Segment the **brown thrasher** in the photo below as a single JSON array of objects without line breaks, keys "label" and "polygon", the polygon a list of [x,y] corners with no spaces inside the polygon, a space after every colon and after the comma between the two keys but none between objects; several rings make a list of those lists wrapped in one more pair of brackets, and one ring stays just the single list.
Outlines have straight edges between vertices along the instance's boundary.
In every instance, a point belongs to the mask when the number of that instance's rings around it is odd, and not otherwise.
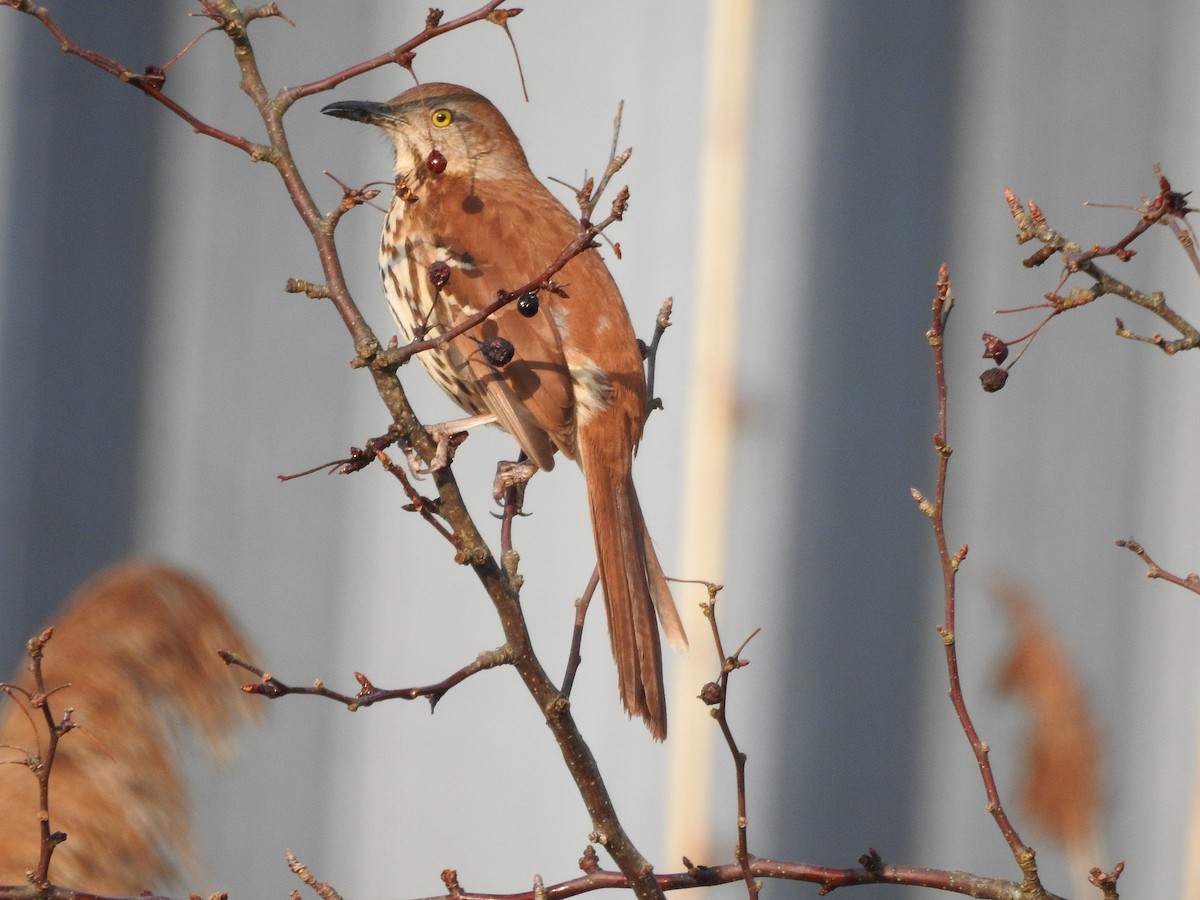
[{"label": "brown thrasher", "polygon": [[[632,460],[648,410],[642,355],[620,293],[597,250],[591,248],[569,261],[556,277],[569,297],[543,290],[536,298],[506,305],[479,326],[419,356],[432,377],[464,411],[509,432],[539,469],[552,469],[555,449],[578,461],[585,475],[601,582],[622,700],[627,712],[642,717],[654,738],[665,739],[667,727],[658,621],[674,646],[686,647],[685,633],[645,524],[632,477]],[[497,297],[536,278],[581,232],[580,224],[532,173],[515,134],[498,110],[480,94],[455,84],[431,83],[412,88],[387,102],[342,101],[325,106],[322,113],[380,126],[395,145],[396,190],[384,223],[380,254],[384,290],[400,331],[408,340],[438,336]],[[484,342],[499,337],[512,349],[511,360],[484,352]]]}]

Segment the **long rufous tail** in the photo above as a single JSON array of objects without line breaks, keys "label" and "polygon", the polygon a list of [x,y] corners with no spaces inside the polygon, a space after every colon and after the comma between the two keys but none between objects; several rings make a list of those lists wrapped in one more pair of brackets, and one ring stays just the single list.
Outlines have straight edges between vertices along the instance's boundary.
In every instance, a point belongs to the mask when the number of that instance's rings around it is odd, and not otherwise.
[{"label": "long rufous tail", "polygon": [[684,629],[644,521],[633,480],[630,453],[616,444],[602,440],[589,441],[585,429],[581,434],[581,461],[587,485],[592,523],[610,636],[622,700],[627,713],[642,717],[655,740],[665,740],[667,729],[666,699],[663,679],[659,624],[672,645],[681,650],[688,647]]}]

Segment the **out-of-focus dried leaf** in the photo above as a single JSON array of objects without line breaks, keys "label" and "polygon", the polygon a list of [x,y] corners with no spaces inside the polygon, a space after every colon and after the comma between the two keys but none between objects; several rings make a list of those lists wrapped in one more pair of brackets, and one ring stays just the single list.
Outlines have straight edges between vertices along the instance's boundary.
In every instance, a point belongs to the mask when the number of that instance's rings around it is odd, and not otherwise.
[{"label": "out-of-focus dried leaf", "polygon": [[1087,706],[1086,695],[1078,671],[1030,595],[1010,585],[1000,590],[1000,597],[1011,616],[1015,632],[1012,647],[997,680],[1000,691],[1022,702],[1033,718],[1026,742],[1018,798],[1025,815],[1048,837],[1062,844],[1072,855],[1093,853],[1101,806],[1101,739]]},{"label": "out-of-focus dried leaf", "polygon": [[[251,656],[247,641],[208,586],[167,565],[131,560],[106,569],[84,584],[54,622],[53,637],[45,648],[42,669],[47,690],[69,685],[51,696],[55,720],[62,719],[64,707],[75,707],[71,718],[84,732],[71,731],[60,740],[51,775],[50,822],[70,836],[55,852],[49,873],[52,880],[105,894],[133,895],[145,888],[175,884],[195,869],[195,853],[177,733],[190,723],[219,758],[228,750],[236,723],[261,716],[261,706],[240,691],[241,676],[216,657],[217,647]],[[0,769],[0,884],[19,884],[38,859],[38,783],[21,760],[24,752],[46,747],[42,720],[21,712],[16,695],[0,707]],[[26,664],[12,680],[28,692],[35,688]]]}]

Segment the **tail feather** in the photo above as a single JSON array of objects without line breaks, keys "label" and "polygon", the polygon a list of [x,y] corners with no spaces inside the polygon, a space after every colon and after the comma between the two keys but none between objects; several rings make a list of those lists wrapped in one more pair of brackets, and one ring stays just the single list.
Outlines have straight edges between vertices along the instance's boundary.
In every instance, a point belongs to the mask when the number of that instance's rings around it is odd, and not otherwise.
[{"label": "tail feather", "polygon": [[[50,811],[52,828],[66,832],[67,840],[56,849],[49,872],[52,882],[104,894],[130,895],[175,883],[194,858],[184,785],[171,737],[177,723],[186,721],[205,737],[214,753],[221,755],[236,721],[256,715],[259,707],[237,689],[238,679],[214,654],[219,647],[246,654],[245,642],[216,599],[205,586],[169,567],[139,561],[113,566],[82,587],[56,621],[42,664],[46,688],[69,686],[53,695],[56,717],[69,705],[81,730],[62,737],[51,774]],[[20,884],[38,859],[37,782],[23,764],[0,765],[0,883]],[[46,744],[16,701],[0,711],[0,762],[21,763],[21,750],[35,752]],[[23,669],[13,683],[32,689],[32,676]]]},{"label": "tail feather", "polygon": [[673,645],[686,647],[686,636],[662,569],[649,537],[632,478],[632,461],[628,453],[604,439],[592,440],[585,428],[580,433],[581,462],[587,484],[592,523],[612,649],[617,668],[620,694],[626,711],[643,719],[654,738],[662,741],[667,735],[667,716],[659,631],[660,620]]},{"label": "tail feather", "polygon": [[636,511],[635,520],[640,526],[649,587],[660,626],[668,641],[675,650],[682,653],[689,649],[686,633],[680,616],[642,515],[639,500],[630,483],[630,500]]}]

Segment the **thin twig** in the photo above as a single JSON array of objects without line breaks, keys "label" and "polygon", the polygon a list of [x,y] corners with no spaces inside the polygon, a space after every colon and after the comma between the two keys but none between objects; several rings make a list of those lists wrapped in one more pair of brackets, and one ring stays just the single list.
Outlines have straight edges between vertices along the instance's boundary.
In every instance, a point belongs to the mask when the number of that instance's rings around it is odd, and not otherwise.
[{"label": "thin twig", "polygon": [[475,22],[487,20],[506,0],[492,0],[477,9],[447,22],[427,20],[423,31],[411,39],[387,51],[369,59],[312,82],[279,90],[274,102],[281,114],[299,99],[330,90],[351,79],[385,66],[395,64],[410,69],[414,50],[432,39]]},{"label": "thin twig", "polygon": [[1161,568],[1148,554],[1142,545],[1132,538],[1124,540],[1115,540],[1115,546],[1126,548],[1137,555],[1147,566],[1146,577],[1152,579],[1162,579],[1200,595],[1200,573],[1192,572],[1185,576],[1178,576]]},{"label": "thin twig", "polygon": [[[892,884],[924,887],[986,900],[1022,900],[1033,895],[1021,894],[1021,885],[1005,879],[983,877],[963,872],[885,864],[876,852],[870,851],[860,858],[860,868],[829,867],[763,858],[752,859],[749,864],[750,873],[754,878],[793,881],[820,885],[822,895],[841,888],[872,884]],[[425,900],[562,900],[599,890],[628,888],[628,882],[620,872],[601,869],[597,866],[586,870],[582,876],[542,887],[540,892],[531,891],[507,894],[467,892],[460,889]],[[685,859],[686,871],[652,876],[661,891],[675,891],[740,882],[745,878],[742,866],[732,863],[715,866],[696,865]],[[1047,892],[1036,896],[1041,900],[1064,900],[1057,895]]]},{"label": "thin twig", "polygon": [[748,643],[761,631],[756,628],[730,657],[725,655],[715,612],[716,598],[723,585],[707,583],[708,600],[700,605],[702,613],[709,621],[720,668],[718,680],[705,685],[699,698],[711,707],[711,713],[718,724],[734,762],[737,802],[737,826],[738,842],[734,850],[736,861],[742,870],[749,900],[757,900],[762,886],[752,873],[748,841],[748,816],[746,794],[746,770],[747,756],[739,747],[728,722],[727,709],[729,678],[734,671],[750,663],[740,657]]},{"label": "thin twig", "polygon": [[417,512],[440,534],[455,548],[457,561],[461,561],[461,546],[451,531],[444,526],[437,516],[439,501],[424,497],[413,487],[403,466],[395,465],[384,451],[378,451],[378,458],[385,471],[393,475],[401,484],[411,503],[402,507],[407,511]]},{"label": "thin twig", "polygon": [[1107,873],[1098,868],[1091,869],[1089,875],[1089,883],[1099,888],[1102,893],[1102,900],[1118,900],[1117,883],[1124,869],[1124,862],[1119,862],[1113,870]]},{"label": "thin twig", "polygon": [[597,564],[593,570],[585,590],[581,596],[575,603],[575,618],[572,635],[572,640],[562,684],[561,691],[565,698],[570,696],[577,671],[582,662],[581,650],[583,630],[588,610],[591,602],[599,585],[599,569]]},{"label": "thin twig", "polygon": [[[46,8],[38,6],[29,0],[0,0],[1,4],[38,19],[55,38],[63,52],[73,55],[140,90],[189,124],[198,133],[206,135],[242,150],[256,160],[265,158],[266,148],[243,137],[226,132],[199,119],[162,92],[166,79],[166,69],[174,60],[162,67],[152,66],[142,73],[137,73],[112,58],[85,48],[70,39],[55,22]],[[215,29],[210,28],[204,34]]]},{"label": "thin twig", "polygon": [[[47,690],[42,669],[45,648],[53,635],[53,628],[46,628],[42,633],[26,642],[26,649],[34,685],[32,692],[16,684],[0,683],[0,691],[18,707],[30,726],[36,749],[30,750],[5,745],[6,749],[18,750],[25,758],[21,760],[5,760],[5,764],[22,764],[30,769],[38,784],[38,800],[39,856],[35,867],[27,872],[32,885],[42,894],[50,892],[49,868],[55,850],[66,838],[65,833],[52,830],[49,798],[50,784],[60,738],[77,726],[72,720],[73,709],[67,706],[61,719],[56,721],[49,698],[66,685]],[[45,733],[45,744],[42,735],[43,729]]]},{"label": "thin twig", "polygon": [[290,849],[285,852],[289,869],[306,885],[312,888],[321,900],[342,900],[341,895],[328,883],[318,881],[306,865],[298,860]]},{"label": "thin twig", "polygon": [[324,697],[344,705],[352,711],[392,699],[411,700],[423,697],[428,699],[432,710],[447,692],[473,675],[501,665],[511,664],[512,660],[504,647],[496,650],[482,652],[470,663],[439,682],[426,686],[386,689],[376,687],[366,675],[355,671],[354,676],[360,687],[359,691],[352,695],[330,689],[319,678],[308,686],[294,686],[283,682],[268,672],[238,655],[227,650],[219,650],[218,655],[226,664],[239,667],[259,677],[259,682],[241,686],[244,692],[274,699],[292,695],[303,695]]},{"label": "thin twig", "polygon": [[617,152],[619,134],[623,116],[623,99],[618,104],[618,108],[613,120],[613,135],[609,154],[604,173],[593,191],[580,204],[582,220],[589,221],[599,200],[606,191],[611,178],[628,162],[632,152],[632,148],[628,148],[620,153]]},{"label": "thin twig", "polygon": [[932,504],[915,487],[911,493],[922,511],[931,519],[942,570],[946,621],[938,627],[944,646],[951,701],[962,729],[974,753],[984,786],[988,808],[1024,875],[1023,887],[1031,897],[1041,897],[1044,891],[1038,876],[1034,850],[1022,841],[1004,809],[989,758],[989,746],[980,737],[967,708],[959,670],[956,647],[956,575],[969,550],[965,544],[952,555],[949,550],[944,523],[945,498],[949,460],[953,450],[948,442],[947,387],[944,358],[944,331],[952,303],[952,288],[948,275],[948,267],[943,263],[939,272],[936,295],[932,303],[932,324],[926,336],[933,352],[936,383],[938,430],[933,439],[938,461],[936,493]]},{"label": "thin twig", "polygon": [[[631,158],[633,148],[628,148],[618,154],[617,149],[623,113],[623,99],[618,105],[613,124],[613,137],[604,172],[598,185],[593,178],[586,175],[582,186],[576,187],[561,179],[551,176],[551,180],[566,187],[575,193],[577,204],[580,210],[580,224],[585,227],[589,225],[596,205],[606,190],[611,179]],[[619,246],[616,253],[620,257]]]}]

